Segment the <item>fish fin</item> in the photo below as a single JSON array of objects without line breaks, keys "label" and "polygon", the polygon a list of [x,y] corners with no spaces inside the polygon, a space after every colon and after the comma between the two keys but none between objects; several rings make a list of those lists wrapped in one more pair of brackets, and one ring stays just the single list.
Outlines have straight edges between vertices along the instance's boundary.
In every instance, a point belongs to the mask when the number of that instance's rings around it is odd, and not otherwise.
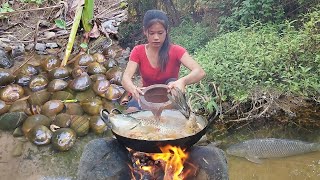
[{"label": "fish fin", "polygon": [[187,103],[185,95],[179,88],[174,88],[173,90],[176,92],[167,95],[168,98],[179,111],[187,118],[189,118],[190,114],[190,108]]},{"label": "fish fin", "polygon": [[262,164],[262,160],[257,157],[253,156],[245,156],[246,159],[254,163],[261,164]]}]

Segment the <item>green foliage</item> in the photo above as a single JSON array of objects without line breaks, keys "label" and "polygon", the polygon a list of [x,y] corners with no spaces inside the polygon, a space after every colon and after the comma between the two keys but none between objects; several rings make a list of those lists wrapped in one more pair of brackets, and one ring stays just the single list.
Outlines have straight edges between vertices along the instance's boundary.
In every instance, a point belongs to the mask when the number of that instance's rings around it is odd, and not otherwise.
[{"label": "green foliage", "polygon": [[[319,10],[304,16],[304,28],[300,30],[296,30],[289,21],[279,25],[258,23],[248,28],[241,28],[237,31],[220,35],[206,45],[206,47],[196,52],[194,56],[206,71],[207,75],[203,84],[209,84],[213,82],[219,85],[220,90],[227,98],[226,100],[241,102],[247,101],[252,90],[258,87],[265,89],[275,89],[284,92],[289,92],[301,95],[307,97],[319,96],[320,92],[320,30],[319,26],[320,18],[320,11]],[[201,89],[203,94],[211,94],[212,98],[217,95],[212,94],[212,89]],[[196,89],[195,91],[200,90],[200,87],[192,87]]]},{"label": "green foliage", "polygon": [[62,29],[66,29],[66,22],[64,20],[60,19],[56,19],[55,22],[56,26]]},{"label": "green foliage", "polygon": [[213,35],[213,33],[210,27],[204,25],[199,23],[193,23],[189,20],[185,20],[177,27],[175,27],[171,29],[170,36],[173,43],[179,44],[186,48],[190,53],[192,53],[197,49],[203,47],[210,40]]},{"label": "green foliage", "polygon": [[20,2],[26,3],[30,3],[43,4],[44,0],[20,0]]},{"label": "green foliage", "polygon": [[13,10],[7,1],[5,4],[4,2],[1,6],[0,11],[1,13],[6,12],[12,12]]},{"label": "green foliage", "polygon": [[191,86],[187,89],[187,93],[189,96],[190,105],[192,110],[197,113],[206,114],[210,114],[218,110],[218,106],[216,102],[217,101],[217,97],[215,93],[216,93],[211,83],[204,82],[200,82]]},{"label": "green foliage", "polygon": [[221,30],[225,31],[236,30],[242,26],[248,26],[256,21],[259,21],[264,23],[269,22],[281,22],[284,18],[284,10],[282,4],[277,0],[233,0],[231,4],[231,16],[222,16],[220,19],[220,26]]},{"label": "green foliage", "polygon": [[[4,3],[3,3],[0,8],[0,13],[3,13],[10,12],[14,11],[11,7],[8,2]],[[0,15],[0,20],[2,18],[6,18],[6,16]]]}]

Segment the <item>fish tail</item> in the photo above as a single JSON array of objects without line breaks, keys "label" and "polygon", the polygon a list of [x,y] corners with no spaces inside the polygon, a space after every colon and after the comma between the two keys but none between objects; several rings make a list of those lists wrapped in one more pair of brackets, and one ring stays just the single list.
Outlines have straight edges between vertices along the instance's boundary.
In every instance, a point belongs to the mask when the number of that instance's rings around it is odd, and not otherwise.
[{"label": "fish tail", "polygon": [[312,143],[311,146],[311,150],[314,151],[320,151],[320,143]]}]

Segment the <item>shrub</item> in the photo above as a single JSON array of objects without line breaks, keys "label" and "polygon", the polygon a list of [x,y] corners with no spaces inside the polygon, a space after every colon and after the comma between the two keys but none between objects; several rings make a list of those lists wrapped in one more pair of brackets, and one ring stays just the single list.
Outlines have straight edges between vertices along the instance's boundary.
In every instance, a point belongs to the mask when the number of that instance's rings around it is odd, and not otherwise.
[{"label": "shrub", "polygon": [[189,52],[189,53],[193,53],[195,50],[205,46],[206,43],[211,39],[212,39],[213,34],[214,34],[210,28],[200,23],[193,23],[189,20],[185,20],[177,27],[172,28],[170,34],[172,42],[181,45],[186,48]]},{"label": "shrub", "polygon": [[[300,30],[294,29],[290,22],[286,22],[280,25],[256,23],[248,28],[242,28],[237,31],[221,35],[212,40],[203,48],[195,52],[194,56],[206,71],[207,75],[201,84],[214,84],[219,85],[219,90],[223,96],[222,100],[227,100],[233,102],[245,102],[249,100],[249,95],[251,91],[258,87],[265,89],[275,89],[284,92],[292,93],[301,95],[305,97],[318,97],[320,86],[320,29],[318,25],[320,21],[320,10],[309,14],[304,17],[304,28]],[[202,88],[197,84],[188,89],[193,92],[200,92],[205,96],[213,96],[207,99],[214,99],[216,95],[211,88]],[[188,73],[184,69],[183,74]]]}]

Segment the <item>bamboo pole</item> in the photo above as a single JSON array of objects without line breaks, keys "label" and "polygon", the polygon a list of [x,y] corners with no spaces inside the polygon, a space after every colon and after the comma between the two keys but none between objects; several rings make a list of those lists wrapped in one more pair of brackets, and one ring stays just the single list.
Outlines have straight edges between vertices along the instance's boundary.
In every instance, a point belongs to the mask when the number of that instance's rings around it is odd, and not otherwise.
[{"label": "bamboo pole", "polygon": [[64,58],[61,64],[61,67],[64,67],[66,65],[72,50],[74,42],[76,35],[80,22],[82,16],[83,6],[79,4],[77,8],[77,9],[73,23],[71,31],[69,36],[68,43],[66,49]]}]

